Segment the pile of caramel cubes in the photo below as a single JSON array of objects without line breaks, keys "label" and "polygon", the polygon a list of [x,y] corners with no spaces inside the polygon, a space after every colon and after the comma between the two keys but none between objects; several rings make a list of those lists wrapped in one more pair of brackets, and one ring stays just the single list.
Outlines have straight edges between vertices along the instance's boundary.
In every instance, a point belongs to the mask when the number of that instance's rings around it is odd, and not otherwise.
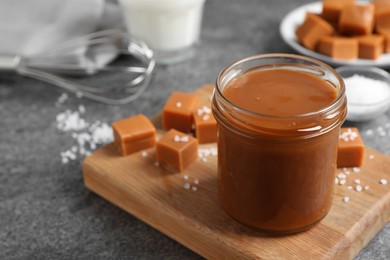
[{"label": "pile of caramel cubes", "polygon": [[365,59],[375,60],[380,58],[383,54],[390,52],[390,0],[373,0],[370,2],[358,2],[354,0],[323,0],[322,5],[322,13],[317,14],[313,13],[307,13],[304,22],[297,28],[296,33],[298,40],[304,47],[335,59],[344,60]]},{"label": "pile of caramel cubes", "polygon": [[124,156],[155,147],[156,151],[156,158],[159,166],[171,172],[181,172],[187,168],[190,164],[198,158],[198,144],[210,143],[216,142],[217,134],[217,124],[209,106],[201,106],[197,95],[189,93],[177,92],[173,92],[167,101],[162,112],[162,125],[165,132],[159,140],[157,140],[156,128],[152,123],[145,115],[141,114],[136,115],[113,122],[112,126],[114,134],[114,142],[121,153]]}]

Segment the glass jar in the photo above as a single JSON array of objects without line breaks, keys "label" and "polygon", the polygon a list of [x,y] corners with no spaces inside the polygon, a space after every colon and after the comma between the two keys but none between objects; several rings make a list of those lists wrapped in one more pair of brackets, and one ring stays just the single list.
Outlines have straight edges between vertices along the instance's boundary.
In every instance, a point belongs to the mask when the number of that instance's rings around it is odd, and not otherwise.
[{"label": "glass jar", "polygon": [[[219,196],[222,206],[229,215],[243,224],[269,233],[286,234],[302,231],[311,227],[328,214],[333,199],[339,131],[346,115],[346,103],[344,82],[334,69],[323,63],[303,56],[287,54],[264,54],[243,59],[227,67],[218,75],[212,101],[212,110],[218,124],[218,180]],[[245,74],[257,71],[273,70],[280,69],[307,73],[331,85],[336,91],[336,99],[320,110],[302,114],[283,116],[256,113],[239,107],[231,102],[225,95],[224,90],[230,82]]]}]

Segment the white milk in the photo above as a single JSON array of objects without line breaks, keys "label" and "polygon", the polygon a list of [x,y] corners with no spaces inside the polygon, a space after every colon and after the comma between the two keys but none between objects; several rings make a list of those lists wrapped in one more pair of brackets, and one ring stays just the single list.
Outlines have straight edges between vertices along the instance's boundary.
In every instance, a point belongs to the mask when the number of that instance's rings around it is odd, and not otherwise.
[{"label": "white milk", "polygon": [[[127,27],[131,34],[145,40],[156,52],[157,63],[159,60],[159,55],[163,58],[175,59],[175,57],[166,57],[174,55],[181,55],[193,46],[199,40],[203,8],[205,0],[120,0],[125,18]],[[176,52],[181,52],[181,54],[175,53]]]}]

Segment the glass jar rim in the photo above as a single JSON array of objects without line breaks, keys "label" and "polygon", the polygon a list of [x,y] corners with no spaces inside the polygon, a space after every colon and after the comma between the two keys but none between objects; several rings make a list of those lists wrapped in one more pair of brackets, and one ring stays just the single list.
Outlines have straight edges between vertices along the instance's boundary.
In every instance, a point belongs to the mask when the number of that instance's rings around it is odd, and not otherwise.
[{"label": "glass jar rim", "polygon": [[[263,54],[253,55],[239,60],[232,63],[223,69],[218,75],[216,81],[216,87],[213,95],[215,95],[215,90],[221,98],[230,105],[237,111],[251,115],[251,116],[262,117],[285,120],[286,119],[290,119],[303,118],[313,116],[320,114],[325,113],[338,107],[342,103],[345,96],[345,85],[343,79],[337,72],[337,71],[330,66],[322,62],[315,59],[300,55],[283,53],[271,53],[267,54]],[[223,93],[220,88],[220,83],[224,75],[226,75],[229,70],[240,64],[250,61],[263,58],[292,58],[298,60],[302,60],[324,68],[330,72],[336,77],[338,82],[340,83],[339,88],[337,95],[337,98],[324,108],[306,113],[293,115],[281,115],[263,114],[248,110],[240,107],[230,101]],[[298,63],[287,63],[287,62],[283,64],[296,64]]]}]

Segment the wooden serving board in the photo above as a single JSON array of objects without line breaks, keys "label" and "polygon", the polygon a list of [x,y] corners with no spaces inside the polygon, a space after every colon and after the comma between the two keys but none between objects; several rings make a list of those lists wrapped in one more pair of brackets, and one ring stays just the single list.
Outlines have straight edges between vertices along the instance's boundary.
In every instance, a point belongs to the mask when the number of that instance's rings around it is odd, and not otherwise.
[{"label": "wooden serving board", "polygon": [[[272,237],[242,226],[228,216],[220,206],[217,195],[216,156],[209,156],[204,159],[200,158],[182,173],[171,174],[155,165],[156,160],[154,148],[149,149],[146,154],[138,153],[124,157],[120,156],[113,144],[108,144],[85,159],[83,163],[83,174],[85,186],[89,189],[206,258],[231,259],[245,258],[278,259],[348,259],[353,258],[390,219],[390,183],[382,186],[378,181],[383,178],[390,180],[390,157],[368,148],[365,149],[365,162],[358,173],[351,168],[345,185],[336,185],[334,202],[330,212],[317,226],[305,232],[287,236]],[[204,102],[209,102],[212,86],[208,85],[196,91]],[[349,190],[346,186],[357,186],[354,182],[358,178],[362,186],[368,185],[370,189],[361,191]],[[158,115],[153,121],[160,127],[161,119]],[[201,146],[204,150],[215,146],[215,144]],[[351,200],[347,203],[342,200],[346,195]]]}]

